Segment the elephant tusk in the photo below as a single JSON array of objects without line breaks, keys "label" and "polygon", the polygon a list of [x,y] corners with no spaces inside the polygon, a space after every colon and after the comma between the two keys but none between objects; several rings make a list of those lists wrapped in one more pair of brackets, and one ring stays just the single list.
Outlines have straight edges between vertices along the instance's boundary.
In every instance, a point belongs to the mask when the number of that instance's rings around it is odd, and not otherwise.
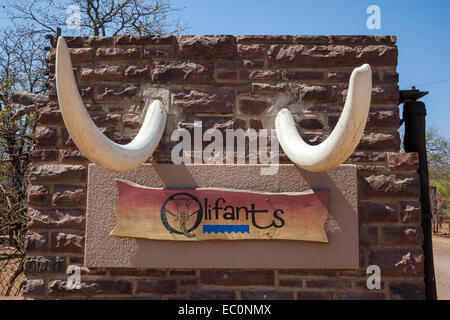
[{"label": "elephant tusk", "polygon": [[64,122],[67,129],[74,142],[81,152],[91,161],[106,169],[114,171],[125,171],[135,169],[148,160],[158,145],[165,129],[167,115],[164,107],[160,101],[156,100],[152,102],[148,108],[141,128],[135,138],[128,145],[120,145],[107,138],[95,125],[85,107],[79,93],[75,79],[68,49],[66,43],[62,37],[59,37],[57,45],[56,58],[56,83],[59,105],[61,109]]},{"label": "elephant tusk", "polygon": [[279,142],[283,150],[291,161],[301,168],[314,172],[321,172],[329,170],[343,163],[353,152],[359,143],[365,127],[369,111],[371,101],[372,75],[370,66],[367,64],[353,70],[350,79],[346,102],[339,120],[336,126],[328,138],[319,145],[312,146],[303,141],[298,132],[291,113],[288,109],[283,109],[278,112],[275,122],[275,128]]}]

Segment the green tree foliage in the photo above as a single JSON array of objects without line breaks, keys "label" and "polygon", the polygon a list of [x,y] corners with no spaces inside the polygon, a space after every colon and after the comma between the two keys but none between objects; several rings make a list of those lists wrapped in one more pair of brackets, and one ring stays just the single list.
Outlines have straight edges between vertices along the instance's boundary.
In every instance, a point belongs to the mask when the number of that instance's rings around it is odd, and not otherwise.
[{"label": "green tree foliage", "polygon": [[426,137],[429,173],[430,185],[435,186],[439,195],[443,200],[444,209],[450,209],[450,144],[448,139],[440,134],[438,130],[434,128],[427,129],[427,133]]}]

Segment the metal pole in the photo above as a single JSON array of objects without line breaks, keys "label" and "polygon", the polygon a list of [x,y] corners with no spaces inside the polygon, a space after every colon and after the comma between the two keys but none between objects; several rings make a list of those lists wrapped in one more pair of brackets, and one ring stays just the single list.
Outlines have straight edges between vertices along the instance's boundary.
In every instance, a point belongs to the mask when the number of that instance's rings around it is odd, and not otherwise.
[{"label": "metal pole", "polygon": [[425,283],[425,292],[427,300],[437,300],[435,279],[432,240],[432,218],[429,193],[429,181],[427,157],[426,144],[426,108],[424,103],[420,101],[411,101],[404,104],[403,113],[403,118],[405,125],[404,147],[406,152],[417,152],[419,157],[419,167],[418,172],[420,176],[421,186],[421,198],[420,198],[422,209],[422,226],[424,239],[422,248],[423,248],[425,259],[424,263]]}]

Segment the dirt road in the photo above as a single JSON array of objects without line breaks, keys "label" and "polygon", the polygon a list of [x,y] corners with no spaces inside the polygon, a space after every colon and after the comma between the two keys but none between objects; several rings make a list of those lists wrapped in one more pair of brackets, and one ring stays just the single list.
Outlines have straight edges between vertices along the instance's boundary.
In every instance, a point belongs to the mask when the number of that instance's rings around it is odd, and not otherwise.
[{"label": "dirt road", "polygon": [[450,238],[433,237],[433,247],[434,261],[436,280],[437,291],[437,295],[439,300],[450,300]]}]

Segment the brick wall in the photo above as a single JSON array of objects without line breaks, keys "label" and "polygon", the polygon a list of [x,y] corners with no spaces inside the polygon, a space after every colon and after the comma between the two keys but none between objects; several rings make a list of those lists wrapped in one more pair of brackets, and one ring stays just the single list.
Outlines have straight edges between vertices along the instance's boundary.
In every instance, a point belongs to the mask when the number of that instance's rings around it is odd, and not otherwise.
[{"label": "brick wall", "polygon": [[[67,265],[83,265],[83,254],[86,200],[87,160],[76,148],[65,129],[58,106],[54,81],[55,39],[51,40],[49,104],[39,105],[29,188],[29,228],[24,296],[31,298],[137,297],[141,298],[276,299],[401,299],[424,298],[422,237],[419,195],[418,158],[416,154],[400,153],[397,58],[396,37],[345,36],[119,36],[109,37],[66,38],[83,100],[94,121],[108,137],[120,143],[130,142],[140,126],[143,93],[150,85],[170,90],[171,109],[166,132],[158,149],[149,161],[170,162],[170,133],[175,127],[192,128],[194,120],[203,120],[203,128],[262,128],[268,116],[267,110],[278,95],[288,95],[291,103],[299,105],[293,109],[302,136],[312,144],[321,143],[336,123],[344,101],[349,77],[353,68],[367,62],[373,68],[373,98],[365,133],[356,151],[347,162],[359,165],[360,270],[250,270],[82,269],[82,289],[68,291],[65,286]],[[378,264],[382,271],[382,289],[371,291],[366,288],[366,266]],[[290,162],[282,154],[281,162]]]}]

